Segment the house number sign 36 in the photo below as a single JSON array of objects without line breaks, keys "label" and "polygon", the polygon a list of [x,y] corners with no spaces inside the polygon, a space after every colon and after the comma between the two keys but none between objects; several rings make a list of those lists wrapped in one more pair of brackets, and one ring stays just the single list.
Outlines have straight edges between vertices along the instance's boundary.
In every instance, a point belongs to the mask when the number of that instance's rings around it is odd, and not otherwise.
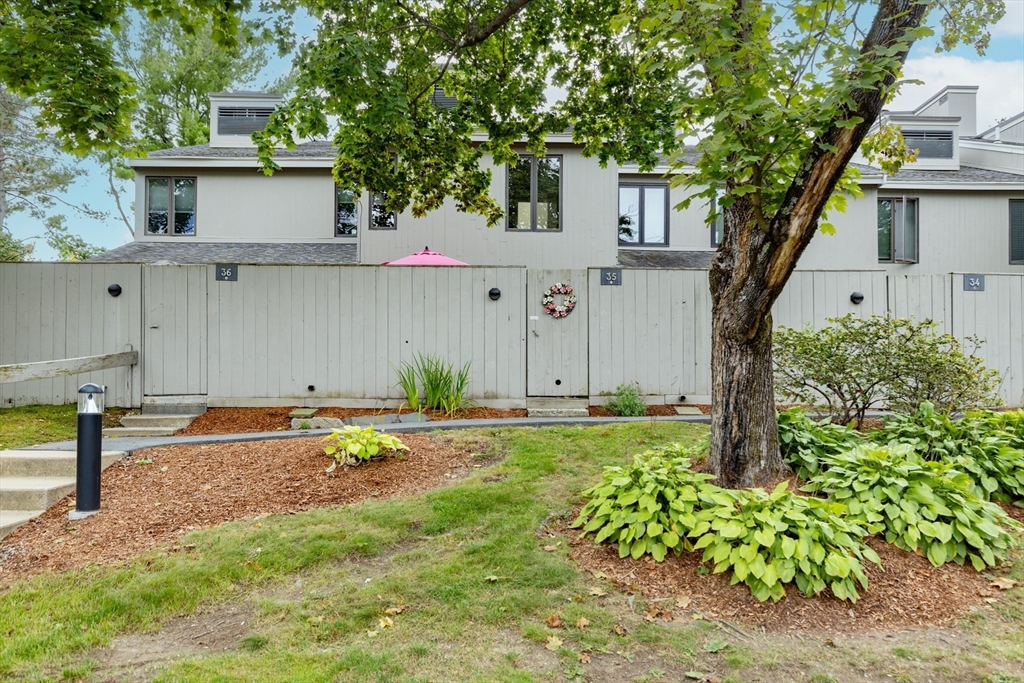
[{"label": "house number sign 36", "polygon": [[218,263],[215,267],[215,279],[218,281],[237,281],[238,277],[238,264],[230,264]]}]

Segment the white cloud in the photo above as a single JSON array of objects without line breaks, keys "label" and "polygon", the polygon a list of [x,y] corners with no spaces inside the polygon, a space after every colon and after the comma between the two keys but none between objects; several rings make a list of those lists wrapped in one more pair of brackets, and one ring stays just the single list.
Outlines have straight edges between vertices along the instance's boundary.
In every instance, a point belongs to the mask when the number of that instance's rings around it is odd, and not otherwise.
[{"label": "white cloud", "polygon": [[1003,37],[1024,39],[1024,0],[1005,0],[1005,5],[1006,13],[1000,21],[992,27],[991,31],[994,38],[999,38]]},{"label": "white cloud", "polygon": [[[911,110],[947,85],[977,85],[977,123],[979,131],[988,128],[999,120],[1024,111],[1024,60],[1005,61],[987,60],[969,60],[955,55],[929,55],[921,58],[908,59],[905,66],[904,78],[923,80],[924,85],[904,85],[895,100],[887,107],[893,110]],[[1006,4],[1013,5],[1014,0]]]}]

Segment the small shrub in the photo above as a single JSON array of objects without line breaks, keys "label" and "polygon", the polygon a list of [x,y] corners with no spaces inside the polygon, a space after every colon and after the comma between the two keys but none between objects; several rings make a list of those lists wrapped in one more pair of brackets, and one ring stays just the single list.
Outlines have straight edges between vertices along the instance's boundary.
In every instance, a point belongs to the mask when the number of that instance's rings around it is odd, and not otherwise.
[{"label": "small shrub", "polygon": [[618,416],[643,416],[647,415],[647,406],[641,398],[639,386],[635,384],[620,384],[616,389],[614,396],[607,402],[606,407],[614,414]]},{"label": "small shrub", "polygon": [[310,422],[306,421],[301,421],[299,425],[299,429],[302,430],[307,430],[311,429],[311,425]]},{"label": "small shrub", "polygon": [[723,490],[702,496],[705,507],[697,514],[698,524],[688,535],[698,537],[694,549],[704,549],[703,560],[714,562],[714,574],[732,569],[732,584],[744,582],[759,601],[779,601],[785,594],[784,584],[795,581],[800,591],[810,598],[828,587],[836,597],[854,602],[858,599],[857,584],[866,589],[869,581],[863,570],[863,559],[882,565],[877,555],[862,539],[868,534],[862,525],[841,516],[845,508],[835,502],[797,495],[787,489],[788,482],[781,482],[770,495],[761,489]]},{"label": "small shrub", "polygon": [[647,553],[660,562],[670,549],[678,555],[685,547],[684,538],[697,522],[693,515],[699,492],[719,489],[706,483],[713,475],[692,473],[690,455],[696,455],[696,451],[689,451],[678,447],[670,453],[653,450],[635,456],[630,467],[604,467],[603,482],[582,493],[589,499],[572,526],[584,526],[582,535],[595,533],[595,543],[608,542],[618,544],[620,557],[632,556],[635,560]]},{"label": "small shrub", "polygon": [[[931,401],[942,413],[997,404],[998,373],[985,367],[981,359],[965,352],[962,343],[952,335],[933,332],[936,324],[929,320],[918,322],[906,319],[877,316],[862,319],[851,315],[829,320],[830,326],[817,330],[807,328],[800,330],[782,328],[772,335],[776,390],[783,399],[823,407],[838,424],[862,423],[866,411],[873,406],[885,405],[894,410],[913,411],[924,401]],[[977,348],[979,340],[970,337],[967,342]]]},{"label": "small shrub", "polygon": [[831,499],[847,505],[849,518],[865,524],[871,533],[883,532],[887,541],[909,551],[921,551],[935,567],[952,560],[962,565],[968,559],[977,570],[996,565],[1005,558],[1010,536],[1000,525],[1017,525],[999,507],[974,496],[972,479],[953,464],[921,460],[908,443],[888,446],[863,445],[851,451],[831,457],[829,470],[817,474],[803,490],[827,493]]},{"label": "small shrub", "polygon": [[395,368],[398,383],[405,395],[407,404],[412,411],[420,411],[420,401],[419,390],[417,386],[417,375],[416,366],[408,363],[403,363],[397,368]]},{"label": "small shrub", "polygon": [[781,454],[794,469],[798,477],[807,480],[827,465],[828,457],[849,450],[864,441],[860,433],[847,426],[832,424],[829,418],[819,421],[814,421],[802,410],[797,407],[778,413],[777,420]]},{"label": "small shrub", "polygon": [[391,454],[401,450],[409,450],[398,438],[389,434],[377,432],[372,425],[364,428],[349,426],[333,430],[332,434],[322,440],[332,443],[324,448],[325,454],[334,456],[336,464],[353,465],[368,461],[373,458]]}]

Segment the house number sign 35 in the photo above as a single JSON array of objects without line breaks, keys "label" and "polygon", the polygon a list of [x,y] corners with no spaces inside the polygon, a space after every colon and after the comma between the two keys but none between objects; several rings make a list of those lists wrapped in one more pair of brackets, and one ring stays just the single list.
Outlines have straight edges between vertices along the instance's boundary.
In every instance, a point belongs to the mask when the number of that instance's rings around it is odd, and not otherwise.
[{"label": "house number sign 35", "polygon": [[602,268],[600,271],[600,284],[603,286],[618,286],[622,284],[621,269],[616,269]]},{"label": "house number sign 35", "polygon": [[238,277],[238,264],[227,264],[219,263],[214,267],[216,268],[215,277],[216,281],[237,281]]}]

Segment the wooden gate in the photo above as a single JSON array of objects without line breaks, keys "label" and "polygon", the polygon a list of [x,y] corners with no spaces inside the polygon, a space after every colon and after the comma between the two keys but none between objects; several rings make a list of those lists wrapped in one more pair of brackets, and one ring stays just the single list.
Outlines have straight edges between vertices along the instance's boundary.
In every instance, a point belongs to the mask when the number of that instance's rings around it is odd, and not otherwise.
[{"label": "wooden gate", "polygon": [[[585,397],[589,395],[588,370],[588,290],[586,270],[529,270],[528,274],[526,311],[527,317],[527,395],[541,397]],[[542,301],[545,291],[557,283],[570,285],[576,297],[576,308],[564,318],[555,318],[545,313]],[[555,303],[561,305],[565,297],[555,296]]]},{"label": "wooden gate", "polygon": [[144,294],[143,327],[144,347],[143,358],[143,379],[146,396],[206,395],[207,391],[207,281],[212,268],[204,265],[148,265],[143,268]]}]

